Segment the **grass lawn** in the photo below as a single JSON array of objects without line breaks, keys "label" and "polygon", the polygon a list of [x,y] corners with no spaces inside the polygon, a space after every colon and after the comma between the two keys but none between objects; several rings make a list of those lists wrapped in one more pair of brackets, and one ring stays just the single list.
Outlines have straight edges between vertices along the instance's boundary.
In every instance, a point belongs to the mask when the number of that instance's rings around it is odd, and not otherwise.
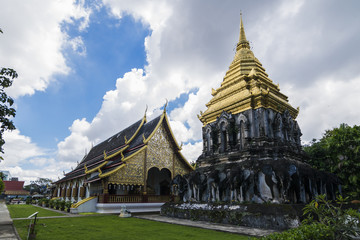
[{"label": "grass lawn", "polygon": [[53,216],[62,216],[66,214],[64,214],[49,210],[39,207],[31,205],[15,204],[17,205],[7,205],[10,215],[11,218],[26,218],[32,214],[36,212],[40,212],[38,214],[38,217]]},{"label": "grass lawn", "polygon": [[[202,239],[231,240],[229,239],[247,240],[248,236],[243,236],[203,229],[164,223],[134,218],[120,218],[116,215],[94,215],[94,216],[47,219],[39,219],[36,225],[37,240],[46,239],[55,239],[59,240],[64,239],[88,239],[118,239],[145,240],[150,239],[159,240],[163,239],[169,240],[184,239],[188,240],[195,239],[197,240]],[[21,238],[26,239],[27,230],[29,222],[28,220],[13,220],[14,224]]]}]

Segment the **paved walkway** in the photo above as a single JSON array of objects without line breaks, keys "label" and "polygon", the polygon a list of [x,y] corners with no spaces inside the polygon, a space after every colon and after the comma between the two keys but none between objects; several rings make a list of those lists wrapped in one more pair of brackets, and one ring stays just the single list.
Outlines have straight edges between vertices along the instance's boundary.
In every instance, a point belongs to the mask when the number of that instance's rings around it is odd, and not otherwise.
[{"label": "paved walkway", "polygon": [[17,240],[19,239],[16,233],[14,228],[12,219],[11,219],[6,205],[4,201],[0,201],[0,240]]},{"label": "paved walkway", "polygon": [[134,217],[150,220],[162,222],[187,226],[196,227],[213,230],[232,233],[237,234],[239,234],[251,236],[257,236],[259,237],[268,235],[277,231],[273,230],[263,229],[239,226],[220,224],[212,223],[201,221],[194,221],[183,219],[173,218],[157,215],[138,215]]}]

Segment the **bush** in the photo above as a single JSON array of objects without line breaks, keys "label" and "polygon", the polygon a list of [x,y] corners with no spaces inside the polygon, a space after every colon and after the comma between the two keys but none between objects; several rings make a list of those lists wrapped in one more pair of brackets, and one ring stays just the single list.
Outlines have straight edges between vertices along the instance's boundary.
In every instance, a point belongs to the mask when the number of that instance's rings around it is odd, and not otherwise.
[{"label": "bush", "polygon": [[65,206],[67,209],[70,209],[72,204],[72,202],[70,201],[66,201]]},{"label": "bush", "polygon": [[55,201],[51,199],[50,201],[49,199],[49,204],[50,208],[53,208],[55,205]]},{"label": "bush", "polygon": [[61,200],[60,199],[56,199],[54,204],[56,209],[59,209],[61,205]]},{"label": "bush", "polygon": [[43,203],[44,203],[46,207],[49,207],[49,202],[50,200],[46,198],[43,199]]},{"label": "bush", "polygon": [[272,234],[262,238],[264,240],[280,240],[284,239],[301,240],[310,239],[314,240],[321,239],[332,239],[336,240],[351,239],[354,237],[360,237],[360,213],[356,210],[350,208],[348,209],[343,209],[345,202],[346,204],[347,198],[342,198],[342,196],[337,196],[336,205],[327,200],[325,195],[319,195],[311,202],[305,206],[303,215],[306,217],[303,221],[300,227],[286,231],[285,232]]},{"label": "bush", "polygon": [[313,223],[309,225],[302,225],[297,228],[292,229],[285,231],[281,233],[274,233],[269,235],[265,237],[260,238],[260,239],[265,240],[285,240],[289,239],[294,240],[306,240],[310,239],[313,240],[334,239],[334,233],[330,227],[320,223]]},{"label": "bush", "polygon": [[31,204],[32,199],[31,198],[27,198],[26,200],[26,204]]},{"label": "bush", "polygon": [[325,195],[318,195],[315,200],[306,205],[304,209],[304,215],[307,218],[302,222],[305,224],[320,222],[320,223],[330,227],[333,229],[335,235],[335,239],[351,239],[352,236],[360,236],[360,213],[352,208],[344,209],[344,206],[347,202],[348,198],[343,198],[340,194],[335,201],[336,205],[327,200]]},{"label": "bush", "polygon": [[65,207],[66,202],[64,200],[59,202],[60,208],[62,211],[66,208]]},{"label": "bush", "polygon": [[37,205],[40,206],[42,206],[43,199],[38,199],[37,201]]}]

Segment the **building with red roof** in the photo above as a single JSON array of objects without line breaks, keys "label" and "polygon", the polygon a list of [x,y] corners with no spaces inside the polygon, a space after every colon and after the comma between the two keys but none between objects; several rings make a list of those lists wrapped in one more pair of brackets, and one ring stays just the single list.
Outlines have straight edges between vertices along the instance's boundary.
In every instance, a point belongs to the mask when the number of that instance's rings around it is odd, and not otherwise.
[{"label": "building with red roof", "polygon": [[29,191],[27,191],[23,189],[24,183],[24,181],[3,181],[5,186],[4,191],[4,195],[9,196],[24,196],[29,195]]}]

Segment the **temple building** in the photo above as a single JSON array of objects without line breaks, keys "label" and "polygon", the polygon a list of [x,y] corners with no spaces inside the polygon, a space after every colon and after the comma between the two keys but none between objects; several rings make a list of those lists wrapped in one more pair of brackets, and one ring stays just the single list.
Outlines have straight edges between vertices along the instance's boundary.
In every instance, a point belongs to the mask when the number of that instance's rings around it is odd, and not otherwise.
[{"label": "temple building", "polygon": [[0,192],[0,199],[7,199],[7,201],[10,201],[12,199],[24,199],[28,196],[30,195],[29,191],[24,190],[24,181],[18,181],[18,179],[17,178],[13,178],[10,180],[4,180],[4,190],[1,194]]},{"label": "temple building", "polygon": [[[198,161],[199,166],[206,166],[217,161],[224,162],[233,162],[235,157],[235,161],[239,161],[256,157],[258,159],[277,159],[282,150],[286,151],[290,157],[301,161],[301,144],[300,140],[301,132],[299,126],[295,120],[299,112],[299,108],[295,109],[288,102],[288,97],[281,93],[279,86],[273,83],[260,62],[254,55],[246,38],[242,20],[241,19],[240,35],[234,58],[219,88],[211,91],[213,98],[206,104],[207,108],[205,112],[201,113],[198,117],[203,124],[203,152]],[[254,150],[254,146],[257,149],[256,153],[249,150]]]},{"label": "temple building", "polygon": [[203,125],[202,130],[203,150],[197,161],[198,169],[184,177],[179,176],[174,179],[175,191],[184,201],[211,202],[244,202],[305,203],[311,201],[317,194],[327,194],[328,198],[334,199],[337,192],[341,192],[340,184],[338,178],[334,175],[314,169],[306,163],[307,156],[302,148],[300,138],[302,134],[296,118],[299,113],[299,108],[294,108],[289,104],[287,96],[280,92],[279,85],[273,83],[260,62],[255,56],[246,37],[242,19],[240,25],[240,34],[234,58],[219,88],[211,90],[212,98],[206,105],[207,109],[198,116]]},{"label": "temple building", "polygon": [[151,211],[157,209],[170,198],[170,183],[174,176],[187,174],[194,169],[180,152],[182,148],[178,144],[171,130],[165,107],[163,113],[151,121],[147,122],[146,115],[138,121],[95,146],[84,157],[74,170],[68,173],[61,179],[56,182],[56,187],[53,192],[53,196],[76,203],[72,206],[74,212],[93,211],[100,212],[119,212],[122,206],[126,203],[131,210]]}]

